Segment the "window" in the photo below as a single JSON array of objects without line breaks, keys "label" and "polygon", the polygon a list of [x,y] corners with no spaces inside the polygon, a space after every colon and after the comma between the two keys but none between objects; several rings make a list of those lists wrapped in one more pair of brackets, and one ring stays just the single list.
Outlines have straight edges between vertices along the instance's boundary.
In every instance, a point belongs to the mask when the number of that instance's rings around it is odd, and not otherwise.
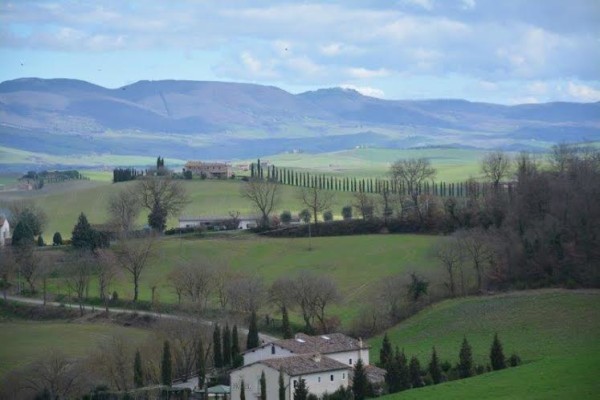
[{"label": "window", "polygon": [[343,379],[345,379],[345,373],[343,373],[342,378]]},{"label": "window", "polygon": [[350,357],[349,361],[349,365],[352,365],[352,360]]},{"label": "window", "polygon": [[293,380],[293,387],[296,388],[298,384],[297,380]]},{"label": "window", "polygon": [[334,376],[332,373],[330,376],[330,380],[333,381],[334,381]]},{"label": "window", "polygon": [[271,347],[271,354],[275,354],[276,352],[275,346],[273,344]]},{"label": "window", "polygon": [[318,380],[319,384],[321,382],[321,378],[319,375]]}]

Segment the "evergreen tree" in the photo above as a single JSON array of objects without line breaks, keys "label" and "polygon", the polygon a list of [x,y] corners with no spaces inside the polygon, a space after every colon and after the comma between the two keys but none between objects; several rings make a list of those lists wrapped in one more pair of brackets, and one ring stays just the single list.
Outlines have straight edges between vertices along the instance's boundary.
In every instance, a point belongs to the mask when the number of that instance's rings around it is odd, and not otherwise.
[{"label": "evergreen tree", "polygon": [[366,373],[362,359],[358,359],[358,360],[354,368],[354,374],[352,386],[352,391],[354,395],[354,400],[363,400],[366,398],[368,387],[368,383]]},{"label": "evergreen tree", "polygon": [[412,388],[418,388],[424,386],[424,384],[421,375],[421,367],[418,358],[412,356],[409,366],[410,383]]},{"label": "evergreen tree", "polygon": [[157,203],[153,205],[152,210],[148,216],[148,223],[150,227],[159,232],[163,232],[166,227],[167,213],[165,209],[159,204]]},{"label": "evergreen tree", "polygon": [[231,366],[232,362],[231,351],[232,351],[231,340],[231,333],[228,324],[226,324],[226,326],[224,330],[223,331],[223,355],[222,353],[223,361],[223,365],[226,367]]},{"label": "evergreen tree", "polygon": [[166,340],[164,342],[162,359],[161,366],[161,383],[164,385],[171,386],[172,382],[172,361],[169,342],[170,341]]},{"label": "evergreen tree", "polygon": [[505,357],[503,352],[503,348],[497,333],[496,333],[493,341],[490,353],[490,358],[492,370],[500,370],[506,368],[506,362]]},{"label": "evergreen tree", "polygon": [[383,367],[386,371],[385,380],[389,393],[395,393],[399,391],[400,373],[398,364],[394,358],[390,359],[392,360],[387,361]]},{"label": "evergreen tree", "polygon": [[198,386],[201,390],[204,386],[206,378],[206,370],[205,359],[204,348],[202,338],[199,338],[196,351],[197,351],[196,367],[198,379]]},{"label": "evergreen tree", "polygon": [[433,347],[432,355],[430,361],[428,370],[432,380],[434,384],[439,384],[442,380],[442,372],[437,354],[435,347]]},{"label": "evergreen tree", "polygon": [[37,246],[40,247],[44,247],[45,245],[45,243],[44,243],[42,235],[39,235],[37,241]]},{"label": "evergreen tree", "polygon": [[287,307],[283,306],[282,313],[282,330],[283,338],[285,339],[289,339],[293,338],[293,334],[291,329]]},{"label": "evergreen tree", "polygon": [[221,342],[221,331],[219,325],[215,324],[213,335],[213,361],[214,367],[218,369],[223,367],[223,362]]},{"label": "evergreen tree", "polygon": [[409,371],[408,362],[404,350],[401,352],[398,351],[398,348],[396,348],[395,363],[397,365],[399,382],[398,380],[398,387],[400,391],[410,389],[410,375]]},{"label": "evergreen tree", "polygon": [[141,355],[139,351],[140,350],[137,350],[135,355],[134,366],[134,384],[136,388],[139,388],[144,386],[144,382],[142,366]]},{"label": "evergreen tree", "polygon": [[233,368],[239,367],[243,365],[243,357],[240,353],[239,340],[237,325],[233,326],[232,334],[231,355]]},{"label": "evergreen tree", "polygon": [[86,217],[83,211],[78,218],[78,221],[74,228],[72,232],[72,243],[73,247],[80,249],[94,250],[98,247],[98,235],[96,231],[92,228]]},{"label": "evergreen tree", "polygon": [[33,245],[35,241],[33,232],[29,226],[29,225],[21,221],[20,220],[15,227],[12,233],[12,246],[29,246]]},{"label": "evergreen tree", "polygon": [[306,384],[306,381],[302,378],[300,378],[294,390],[294,392],[293,396],[294,400],[307,400],[308,394],[308,388]]},{"label": "evergreen tree", "polygon": [[267,398],[266,378],[264,371],[262,371],[260,379],[260,400],[266,400]]},{"label": "evergreen tree", "polygon": [[283,371],[281,369],[279,372],[279,385],[278,394],[279,400],[286,400],[286,389],[285,384]]},{"label": "evergreen tree", "polygon": [[59,232],[55,232],[55,233],[53,236],[53,245],[58,246],[58,245],[62,245],[63,243],[62,237],[60,233]]},{"label": "evergreen tree", "polygon": [[388,337],[387,332],[385,332],[379,356],[379,366],[382,368],[387,368],[387,365],[392,361],[393,357],[393,349]]},{"label": "evergreen tree", "polygon": [[256,313],[254,310],[251,315],[248,334],[247,339],[247,343],[246,348],[247,350],[255,348],[259,346],[259,339],[257,323],[257,318]]},{"label": "evergreen tree", "polygon": [[245,383],[243,379],[241,381],[240,396],[240,400],[245,400]]},{"label": "evergreen tree", "polygon": [[465,336],[462,343],[459,355],[459,363],[457,367],[459,378],[465,378],[469,377],[473,375],[473,368],[472,349]]}]

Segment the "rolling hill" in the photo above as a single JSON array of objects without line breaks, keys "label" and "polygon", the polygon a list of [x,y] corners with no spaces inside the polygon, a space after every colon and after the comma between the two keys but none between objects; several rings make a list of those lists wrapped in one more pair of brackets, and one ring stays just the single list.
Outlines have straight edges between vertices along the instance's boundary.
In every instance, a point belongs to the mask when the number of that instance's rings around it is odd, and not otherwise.
[{"label": "rolling hill", "polygon": [[[555,103],[508,106],[455,100],[431,100],[427,101],[385,100],[364,96],[353,90],[336,88],[318,90],[295,95],[275,87],[241,83],[163,80],[159,81],[141,81],[124,87],[109,89],[79,80],[24,78],[0,83],[0,146],[9,149],[54,155],[124,155],[129,156],[155,154],[181,159],[240,159],[288,152],[293,150],[314,153],[330,152],[358,147],[409,148],[436,146],[542,150],[557,142],[575,142],[600,139],[600,103]],[[33,156],[29,162],[35,166],[40,163]]]}]

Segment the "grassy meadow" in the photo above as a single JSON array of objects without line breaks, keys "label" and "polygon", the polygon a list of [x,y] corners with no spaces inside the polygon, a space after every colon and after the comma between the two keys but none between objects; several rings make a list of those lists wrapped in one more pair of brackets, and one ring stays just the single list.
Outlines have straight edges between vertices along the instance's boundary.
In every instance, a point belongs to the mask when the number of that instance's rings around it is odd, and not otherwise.
[{"label": "grassy meadow", "polygon": [[93,323],[16,321],[18,322],[0,322],[0,368],[0,377],[7,372],[25,365],[33,361],[46,351],[57,350],[74,357],[85,356],[99,344],[114,335],[122,334],[134,341],[143,342],[151,332],[136,328],[127,328],[111,324]]},{"label": "grassy meadow", "polygon": [[[456,363],[462,339],[466,336],[473,349],[474,362],[484,364],[489,364],[488,355],[494,333],[498,333],[503,345],[505,356],[509,357],[514,351],[523,359],[523,366],[486,374],[465,380],[460,380],[388,396],[384,399],[501,399],[532,398],[536,399],[563,398],[591,399],[595,397],[600,389],[597,373],[600,368],[600,291],[594,290],[568,291],[550,289],[444,301],[423,311],[388,331],[392,344],[404,349],[408,357],[418,356],[424,369],[428,364],[432,347],[436,347],[440,359]],[[382,336],[370,340],[372,361],[378,360]]]}]

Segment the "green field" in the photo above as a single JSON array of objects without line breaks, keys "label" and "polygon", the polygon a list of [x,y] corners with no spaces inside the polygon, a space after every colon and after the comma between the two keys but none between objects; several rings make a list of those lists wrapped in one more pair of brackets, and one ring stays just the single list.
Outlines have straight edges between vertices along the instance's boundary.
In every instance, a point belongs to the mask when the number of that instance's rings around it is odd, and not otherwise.
[{"label": "green field", "polygon": [[[524,398],[555,399],[570,398],[577,399],[596,398],[600,385],[597,376],[600,366],[600,292],[595,290],[585,291],[542,290],[527,292],[521,292],[482,298],[469,298],[442,302],[422,312],[388,331],[391,343],[405,349],[407,356],[418,355],[423,366],[427,365],[434,344],[441,359],[456,363],[462,338],[466,336],[472,346],[475,362],[485,364],[489,363],[489,348],[495,332],[499,334],[507,357],[515,351],[525,363],[517,368],[485,374],[477,377],[409,391],[385,397],[391,399],[511,399]],[[378,360],[381,336],[370,340],[372,361]]]},{"label": "green field", "polygon": [[139,328],[126,328],[111,324],[92,323],[42,322],[18,321],[20,322],[0,322],[0,377],[7,372],[25,365],[36,359],[49,350],[59,350],[69,356],[84,356],[96,348],[98,344],[114,335],[125,334],[130,339],[141,342],[147,338],[150,333]]}]

